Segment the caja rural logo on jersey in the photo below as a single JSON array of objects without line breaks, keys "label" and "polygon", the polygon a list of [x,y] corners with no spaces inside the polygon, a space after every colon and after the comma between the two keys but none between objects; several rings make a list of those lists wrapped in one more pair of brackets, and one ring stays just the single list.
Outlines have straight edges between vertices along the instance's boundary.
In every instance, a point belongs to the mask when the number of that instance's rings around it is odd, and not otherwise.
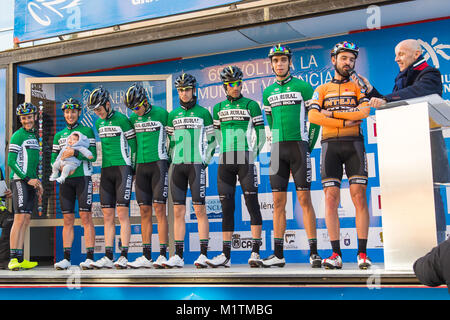
[{"label": "caja rural logo on jersey", "polygon": [[199,129],[204,126],[203,125],[203,119],[198,117],[185,117],[181,118],[175,119],[173,121],[173,125],[176,130],[179,129]]},{"label": "caja rural logo on jersey", "polygon": [[272,95],[268,97],[268,100],[272,108],[273,107],[274,107],[286,105],[292,105],[299,104],[303,101],[302,96],[300,92],[292,92],[288,93],[281,93]]},{"label": "caja rural logo on jersey", "polygon": [[99,130],[99,134],[100,138],[107,138],[120,136],[122,132],[121,128],[116,126],[106,126],[104,127],[100,127]]},{"label": "caja rural logo on jersey", "polygon": [[220,121],[245,121],[250,119],[250,115],[247,109],[228,109],[227,110],[223,110],[219,111],[218,115],[220,119]]},{"label": "caja rural logo on jersey", "polygon": [[160,131],[162,127],[162,125],[160,122],[156,121],[149,121],[145,122],[136,122],[134,125],[135,131],[136,133],[149,132],[153,132]]}]

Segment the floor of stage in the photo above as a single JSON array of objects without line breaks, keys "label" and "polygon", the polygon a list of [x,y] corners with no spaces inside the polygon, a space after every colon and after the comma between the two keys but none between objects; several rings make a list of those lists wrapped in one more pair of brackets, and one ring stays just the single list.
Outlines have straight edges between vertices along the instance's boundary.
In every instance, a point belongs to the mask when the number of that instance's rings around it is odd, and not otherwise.
[{"label": "floor of stage", "polygon": [[[450,300],[450,295],[446,285],[433,288],[427,287],[420,284],[412,271],[387,271],[382,264],[374,264],[370,270],[359,270],[356,264],[346,263],[341,270],[312,269],[308,264],[288,264],[283,268],[251,268],[247,265],[234,265],[230,268],[197,269],[190,264],[181,269],[170,269],[82,270],[75,266],[68,270],[58,271],[49,266],[40,266],[32,270],[11,271],[7,270],[0,270],[0,300],[81,300],[85,301],[108,300],[157,300],[165,303],[172,301],[170,308],[184,306],[181,301],[192,300],[201,301],[228,300],[245,304],[261,301],[262,305],[273,304],[273,301],[314,300]],[[221,305],[212,310],[219,312]]]},{"label": "floor of stage", "polygon": [[191,265],[187,265],[183,268],[175,269],[127,269],[121,270],[113,269],[91,270],[82,270],[77,266],[73,266],[68,270],[56,270],[49,266],[39,266],[31,270],[22,270],[18,271],[0,270],[0,284],[14,283],[19,284],[33,283],[64,284],[70,279],[75,278],[84,284],[212,284],[364,284],[372,283],[389,284],[420,284],[412,271],[386,271],[383,264],[375,264],[368,270],[359,270],[357,264],[347,263],[339,270],[327,270],[323,268],[311,268],[309,264],[287,264],[282,268],[277,267],[267,268],[251,268],[247,265],[233,265],[229,268],[214,268],[198,269]]}]

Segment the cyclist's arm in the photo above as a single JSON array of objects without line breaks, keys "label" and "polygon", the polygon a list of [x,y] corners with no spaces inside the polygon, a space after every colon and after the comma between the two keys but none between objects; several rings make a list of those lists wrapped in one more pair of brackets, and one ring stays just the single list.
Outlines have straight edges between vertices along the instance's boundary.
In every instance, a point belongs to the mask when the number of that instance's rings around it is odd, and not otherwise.
[{"label": "cyclist's arm", "polygon": [[263,106],[266,116],[266,117],[270,130],[272,130],[273,119],[272,116],[272,109],[270,104],[267,98],[267,96],[266,98],[263,92]]},{"label": "cyclist's arm", "polygon": [[169,113],[166,129],[169,141],[168,154],[170,160],[174,159],[173,158],[173,153],[175,145],[174,137],[174,133],[173,120]]},{"label": "cyclist's arm", "polygon": [[53,165],[57,158],[61,149],[60,145],[59,144],[59,134],[57,134],[54,136],[53,143],[52,152],[51,156],[51,160],[50,164]]},{"label": "cyclist's arm", "polygon": [[213,109],[213,122],[216,139],[218,144],[220,145],[222,142],[221,125],[219,115],[220,103],[218,104],[216,104]]},{"label": "cyclist's arm", "polygon": [[127,117],[123,128],[125,137],[126,138],[131,150],[131,161],[133,170],[135,169],[136,161],[137,145],[136,138],[136,134],[134,129],[131,123]]},{"label": "cyclist's arm", "polygon": [[368,103],[368,99],[364,97],[365,98],[363,98],[359,100],[359,104],[357,107],[353,108],[348,111],[334,111],[332,112],[332,116],[333,118],[349,120],[360,120],[364,119],[368,117],[370,113],[370,107]]},{"label": "cyclist's arm", "polygon": [[310,121],[309,132],[309,147],[310,153],[314,148],[320,133],[320,126],[314,123],[311,123]]},{"label": "cyclist's arm", "polygon": [[213,120],[210,113],[207,109],[204,110],[206,110],[204,118],[205,128],[208,144],[206,152],[206,160],[205,158],[206,163],[204,164],[208,165],[215,152],[215,149],[217,144],[217,140],[215,136],[214,129]]},{"label": "cyclist's arm", "polygon": [[94,133],[92,129],[90,129],[87,135],[86,135],[89,140],[89,145],[88,149],[91,153],[93,158],[90,159],[85,157],[81,152],[79,154],[77,158],[80,160],[84,160],[92,162],[95,162],[97,158],[96,143],[96,141]]},{"label": "cyclist's arm", "polygon": [[251,114],[251,120],[255,129],[256,133],[256,140],[252,150],[255,150],[256,154],[257,157],[264,146],[266,139],[264,121],[261,110],[259,106],[256,102],[252,102],[249,106],[250,116]]},{"label": "cyclist's arm", "polygon": [[11,139],[9,148],[7,165],[11,168],[11,169],[19,178],[28,182],[30,179],[26,174],[19,166],[17,162],[17,157],[21,147],[17,143],[19,142],[14,139],[14,134]]},{"label": "cyclist's arm", "polygon": [[331,118],[327,117],[318,110],[318,109],[313,108],[308,112],[308,116],[310,123],[316,124],[320,126],[325,126],[339,128],[343,128],[344,126],[344,121],[346,120]]}]

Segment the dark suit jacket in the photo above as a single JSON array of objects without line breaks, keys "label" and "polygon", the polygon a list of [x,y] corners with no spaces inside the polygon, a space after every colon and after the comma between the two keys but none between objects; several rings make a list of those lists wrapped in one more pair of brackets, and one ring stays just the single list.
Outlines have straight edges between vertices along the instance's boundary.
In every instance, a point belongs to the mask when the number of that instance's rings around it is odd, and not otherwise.
[{"label": "dark suit jacket", "polygon": [[403,88],[399,89],[396,85],[394,88],[392,93],[385,95],[380,94],[375,87],[371,92],[366,94],[369,99],[373,97],[384,98],[388,102],[389,102],[420,97],[436,93],[442,96],[442,80],[440,71],[433,67],[429,66],[423,58],[419,57],[417,61],[410,66],[408,68],[406,72],[406,82]]},{"label": "dark suit jacket", "polygon": [[414,263],[413,268],[417,278],[422,284],[433,287],[438,286],[443,284],[447,284],[450,294],[450,239],[448,239],[441,243],[424,256],[420,258]]}]

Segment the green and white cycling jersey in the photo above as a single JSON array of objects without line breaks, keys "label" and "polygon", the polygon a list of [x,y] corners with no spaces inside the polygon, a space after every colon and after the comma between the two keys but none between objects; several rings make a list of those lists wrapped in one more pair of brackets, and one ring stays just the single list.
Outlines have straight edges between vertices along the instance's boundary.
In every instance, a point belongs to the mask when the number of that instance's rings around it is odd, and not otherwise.
[{"label": "green and white cycling jersey", "polygon": [[216,144],[214,132],[213,121],[210,113],[207,109],[195,104],[192,108],[186,109],[179,107],[169,113],[167,131],[170,137],[169,153],[174,164],[185,163],[199,163],[208,164],[214,153]]},{"label": "green and white cycling jersey", "polygon": [[310,149],[314,146],[320,131],[320,126],[310,123],[309,134],[307,126],[307,111],[305,102],[311,99],[313,94],[313,89],[310,84],[292,76],[290,76],[282,81],[277,81],[273,84],[265,89],[263,93],[263,102],[265,111],[269,126],[272,131],[272,142],[289,141],[302,141],[309,142]]},{"label": "green and white cycling jersey", "polygon": [[113,111],[104,119],[98,118],[95,125],[101,141],[102,153],[102,168],[117,166],[127,165],[135,167],[136,153],[136,138],[134,129],[128,117],[117,111]]},{"label": "green and white cycling jersey", "polygon": [[[258,154],[262,148],[265,142],[265,135],[264,122],[261,110],[257,102],[241,96],[239,99],[231,101],[227,99],[215,105],[213,109],[213,115],[214,127],[216,130],[216,136],[219,137],[220,153],[232,151],[252,151]],[[256,136],[255,142],[252,143],[252,135],[255,130]]]},{"label": "green and white cycling jersey", "polygon": [[22,127],[15,132],[12,136],[10,142],[8,156],[8,166],[11,168],[10,179],[33,179],[37,178],[37,168],[39,164],[39,144],[34,130],[28,131]]},{"label": "green and white cycling jersey", "polygon": [[136,134],[137,146],[137,163],[148,163],[168,159],[167,146],[166,147],[167,139],[167,134],[166,129],[169,113],[163,108],[155,106],[151,106],[145,113],[144,115],[140,116],[134,113],[130,114],[130,121],[134,128]]},{"label": "green and white cycling jersey", "polygon": [[51,164],[53,165],[61,150],[66,146],[67,140],[71,133],[78,131],[84,135],[88,138],[90,143],[89,150],[93,154],[93,159],[88,159],[83,156],[81,152],[78,154],[77,158],[82,161],[81,165],[77,167],[73,174],[68,177],[72,178],[75,177],[88,176],[92,176],[92,163],[96,161],[97,156],[96,147],[96,141],[94,133],[92,129],[78,123],[73,126],[64,128],[64,129],[56,133],[54,137],[53,144],[51,159]]}]

